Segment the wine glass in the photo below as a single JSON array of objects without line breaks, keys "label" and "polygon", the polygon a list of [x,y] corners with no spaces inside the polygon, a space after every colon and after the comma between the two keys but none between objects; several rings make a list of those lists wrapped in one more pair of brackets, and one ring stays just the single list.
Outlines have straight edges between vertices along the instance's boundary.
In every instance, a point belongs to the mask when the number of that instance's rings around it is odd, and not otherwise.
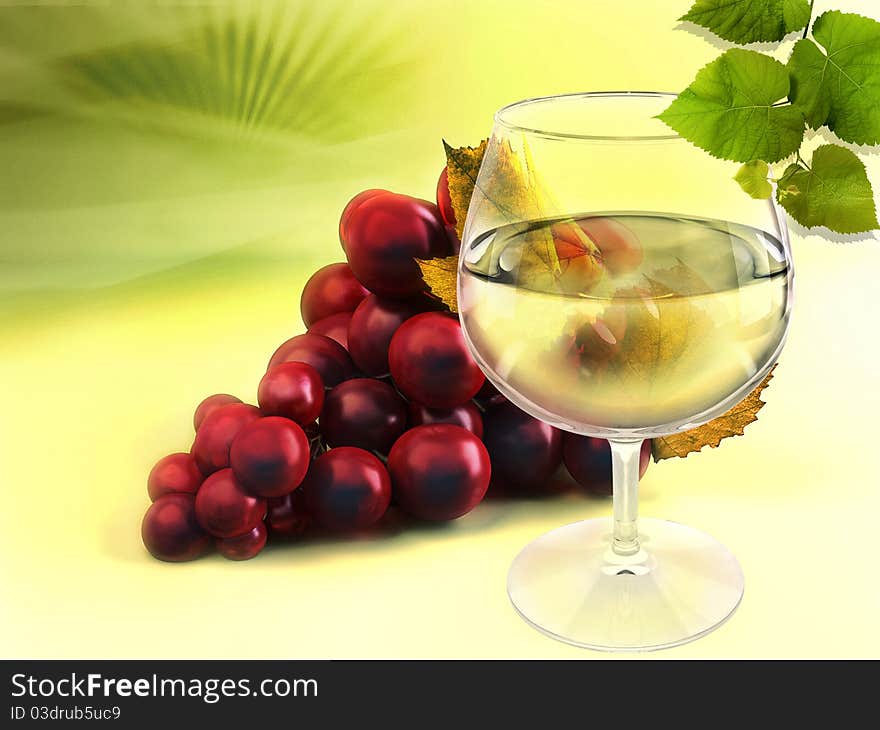
[{"label": "wine glass", "polygon": [[673,522],[637,518],[639,455],[643,440],[685,431],[721,415],[745,397],[768,374],[784,344],[792,301],[792,267],[785,219],[772,201],[748,198],[732,179],[730,168],[677,136],[656,118],[675,96],[651,91],[572,94],[526,100],[500,109],[479,171],[464,230],[459,266],[458,298],[461,323],[474,358],[500,392],[527,413],[564,430],[609,440],[612,454],[614,518],[586,520],[556,529],[529,543],[512,562],[507,591],[515,608],[533,627],[561,641],[598,650],[645,650],[674,646],[700,637],[725,622],[741,601],[744,583],[739,563],[725,547],[706,534]]}]

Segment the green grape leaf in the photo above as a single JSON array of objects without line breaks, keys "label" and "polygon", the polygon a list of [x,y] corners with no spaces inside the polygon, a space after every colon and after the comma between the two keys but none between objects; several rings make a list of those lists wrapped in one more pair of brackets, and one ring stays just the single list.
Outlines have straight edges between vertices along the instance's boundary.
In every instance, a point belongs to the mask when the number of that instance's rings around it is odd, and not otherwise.
[{"label": "green grape leaf", "polygon": [[810,13],[810,3],[806,0],[697,0],[688,12],[678,20],[693,22],[711,31],[723,39],[740,44],[744,44],[762,41],[778,41],[791,32],[802,29],[809,21]]},{"label": "green grape leaf", "polygon": [[791,101],[804,115],[810,127],[817,128],[825,124],[843,140],[860,144],[877,144],[880,140],[880,22],[856,14],[828,11],[817,18],[812,28],[813,36],[826,52],[811,40],[803,39],[797,42],[788,63],[788,68],[792,78]]},{"label": "green grape leaf", "polygon": [[788,166],[777,184],[777,200],[793,218],[806,227],[824,226],[839,233],[857,233],[869,231],[878,227],[872,188],[863,163],[853,152],[839,145],[828,144],[815,149],[810,166],[794,163]]},{"label": "green grape leaf", "polygon": [[786,34],[802,29],[808,24],[811,16],[812,8],[812,3],[807,0],[782,0],[783,23]]},{"label": "green grape leaf", "polygon": [[754,160],[741,166],[734,177],[736,181],[744,191],[753,198],[758,199],[767,199],[771,197],[772,191],[772,187],[768,179],[769,167],[767,163],[761,160]]},{"label": "green grape leaf", "polygon": [[774,105],[789,94],[789,77],[785,66],[767,55],[743,49],[730,49],[700,70],[691,84],[658,117],[683,137],[714,156],[740,162],[748,162],[758,159],[775,162],[793,153],[799,148],[804,132],[804,122],[801,112],[790,105]]}]

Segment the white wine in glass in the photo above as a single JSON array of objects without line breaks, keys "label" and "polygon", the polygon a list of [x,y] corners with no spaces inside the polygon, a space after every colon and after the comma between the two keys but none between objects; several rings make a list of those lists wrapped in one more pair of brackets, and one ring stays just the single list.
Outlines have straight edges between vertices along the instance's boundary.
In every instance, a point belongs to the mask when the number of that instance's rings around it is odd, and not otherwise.
[{"label": "white wine in glass", "polygon": [[508,578],[509,597],[522,616],[541,631],[569,643],[600,649],[652,649],[679,644],[707,633],[731,615],[743,595],[743,577],[737,561],[720,543],[696,530],[661,520],[637,520],[638,456],[642,439],[684,431],[720,415],[745,397],[772,367],[784,343],[791,308],[792,270],[785,222],[772,202],[747,199],[726,170],[672,134],[654,117],[671,99],[663,93],[614,93],[571,95],[523,101],[500,110],[476,184],[461,248],[458,293],[461,322],[473,354],[494,385],[516,405],[546,422],[571,432],[610,439],[614,474],[614,520],[588,520],[555,530],[529,544],[515,560]]}]

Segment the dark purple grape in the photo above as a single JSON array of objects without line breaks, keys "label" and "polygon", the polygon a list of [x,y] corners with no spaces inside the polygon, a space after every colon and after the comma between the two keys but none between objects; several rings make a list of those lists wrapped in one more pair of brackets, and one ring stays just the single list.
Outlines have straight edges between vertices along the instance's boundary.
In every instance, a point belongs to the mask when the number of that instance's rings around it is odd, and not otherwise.
[{"label": "dark purple grape", "polygon": [[306,508],[320,526],[333,531],[352,531],[366,528],[376,523],[385,513],[390,503],[391,491],[390,479],[386,468],[376,456],[364,450],[352,447],[341,447],[329,450],[313,462],[302,488]]},{"label": "dark purple grape", "polygon": [[405,431],[407,418],[406,404],[397,392],[387,383],[375,379],[360,378],[349,380],[334,387],[327,395],[320,418],[320,428],[326,442],[332,447],[351,446],[386,454],[396,440]]},{"label": "dark purple grape", "polygon": [[562,432],[555,428],[529,415],[511,403],[506,402],[488,409],[483,417],[484,427],[483,439],[491,458],[493,479],[501,488],[538,493],[547,486],[560,464],[562,456]]},{"label": "dark purple grape", "polygon": [[446,423],[463,427],[475,434],[478,438],[482,438],[483,432],[483,423],[480,409],[471,401],[451,409],[433,409],[414,402],[409,402],[409,424],[411,428],[421,425]]},{"label": "dark purple grape", "polygon": [[[566,468],[577,483],[591,493],[606,496],[611,496],[613,489],[611,450],[608,441],[604,439],[578,435],[573,433],[565,433],[563,440],[563,457]],[[640,452],[639,479],[643,476],[649,466],[651,453],[651,439],[646,439],[642,444]]]}]

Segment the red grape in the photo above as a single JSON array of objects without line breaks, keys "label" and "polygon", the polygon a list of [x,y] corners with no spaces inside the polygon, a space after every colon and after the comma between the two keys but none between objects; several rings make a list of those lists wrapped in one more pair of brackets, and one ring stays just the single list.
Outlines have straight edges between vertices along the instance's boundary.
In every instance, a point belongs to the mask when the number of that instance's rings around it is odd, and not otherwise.
[{"label": "red grape", "polygon": [[241,403],[232,403],[218,408],[209,414],[198,429],[191,451],[200,470],[206,476],[218,470],[229,466],[229,449],[232,441],[238,432],[248,423],[261,417],[261,411],[253,406]]},{"label": "red grape", "polygon": [[189,494],[173,493],[158,498],[150,507],[146,513],[142,525],[142,540],[148,551],[159,560],[174,562],[192,560],[208,552],[212,546],[211,537],[202,528],[196,519],[193,496]]},{"label": "red grape", "polygon": [[436,309],[438,305],[424,295],[405,300],[394,300],[384,299],[371,294],[360,303],[351,318],[348,335],[348,349],[356,366],[367,375],[376,376],[386,375],[389,371],[388,350],[392,337],[403,322],[417,314]]},{"label": "red grape", "polygon": [[349,264],[357,279],[373,293],[392,298],[407,298],[425,290],[420,267],[415,260],[451,255],[452,247],[438,208],[433,203],[403,195],[390,193],[365,200],[352,212],[347,228],[346,252]]},{"label": "red grape", "polygon": [[260,553],[265,546],[267,539],[267,528],[261,521],[251,530],[241,535],[229,538],[216,538],[217,551],[225,558],[238,561],[251,559]]},{"label": "red grape", "polygon": [[269,368],[281,363],[294,361],[307,363],[318,371],[326,387],[332,387],[350,377],[354,371],[354,365],[347,351],[337,342],[322,335],[306,333],[294,337],[283,343],[275,352],[269,362]]},{"label": "red grape", "polygon": [[348,312],[341,312],[324,318],[314,323],[309,327],[308,332],[313,334],[322,335],[334,340],[339,343],[342,347],[348,349],[348,335],[349,325],[352,318],[352,313]]},{"label": "red grape", "polygon": [[491,471],[489,455],[481,441],[467,429],[451,424],[421,425],[406,432],[392,447],[388,460],[388,470],[391,476],[395,500],[405,512],[421,519],[430,520],[452,520],[470,511],[482,500],[488,487]]},{"label": "red grape", "polygon": [[198,431],[201,424],[208,415],[223,405],[242,402],[239,398],[228,394],[216,394],[207,397],[201,402],[195,411],[193,421],[195,430]]},{"label": "red grape", "polygon": [[484,415],[484,441],[492,462],[493,480],[501,487],[516,490],[533,489],[538,492],[549,482],[562,461],[562,432],[555,428],[529,415],[511,403],[506,402],[488,409]]},{"label": "red grape", "polygon": [[301,427],[286,418],[271,416],[253,422],[245,426],[233,440],[230,451],[230,463],[236,478],[248,493],[261,497],[278,497],[290,492],[300,485],[308,469],[310,453],[309,442]]},{"label": "red grape", "polygon": [[380,460],[369,452],[353,447],[339,447],[330,450],[314,461],[303,486],[305,501],[309,512],[321,526],[331,530],[346,531],[362,529],[375,524],[386,511],[390,502],[391,487],[388,473]]},{"label": "red grape", "polygon": [[393,387],[381,381],[367,378],[359,378],[346,381],[333,388],[327,396],[320,418],[320,429],[327,443],[332,447],[351,446],[386,454],[394,442],[406,428],[407,415],[405,403]]},{"label": "red grape", "polygon": [[307,282],[301,296],[301,313],[304,322],[308,328],[314,323],[329,316],[342,312],[352,312],[364,297],[369,293],[355,277],[347,263],[334,263],[323,267],[313,274]]},{"label": "red grape", "polygon": [[556,255],[560,268],[555,282],[568,294],[582,294],[589,291],[605,272],[601,256],[587,235],[573,221],[563,221],[552,225],[551,230]]},{"label": "red grape", "polygon": [[[590,492],[600,495],[611,495],[613,490],[611,450],[607,440],[570,433],[565,433],[563,440],[563,460],[568,471],[577,483]],[[651,440],[646,438],[641,445],[639,465],[639,479],[644,475],[650,463],[651,449]]]},{"label": "red grape", "polygon": [[203,480],[203,476],[193,457],[190,453],[176,453],[163,457],[152,469],[148,478],[148,493],[151,501],[155,501],[160,497],[170,493],[184,493],[195,494]]},{"label": "red grape", "polygon": [[438,180],[436,191],[436,198],[437,204],[446,227],[448,236],[452,245],[452,253],[458,255],[460,248],[460,240],[457,233],[456,226],[456,216],[452,205],[451,200],[448,182],[448,168],[444,167]]},{"label": "red grape", "polygon": [[402,324],[392,338],[389,350],[390,369],[395,382],[406,397],[433,408],[453,408],[471,399],[482,387],[485,377],[473,359],[468,349],[458,319],[438,311],[416,315]]},{"label": "red grape", "polygon": [[258,402],[263,413],[269,416],[282,416],[290,419],[304,427],[313,423],[320,414],[324,401],[324,385],[317,370],[310,365],[300,362],[285,362],[270,368],[262,378],[258,387]]},{"label": "red grape", "polygon": [[348,239],[348,228],[350,221],[352,215],[362,203],[374,197],[386,194],[390,194],[389,191],[382,189],[369,189],[355,195],[345,207],[341,216],[339,224],[339,237],[342,248],[346,250],[346,243]]},{"label": "red grape", "polygon": [[448,226],[456,227],[456,218],[454,210],[452,206],[448,182],[448,169],[445,165],[438,179],[436,191],[436,200],[443,220]]},{"label": "red grape", "polygon": [[267,500],[267,508],[266,523],[273,538],[284,539],[289,539],[301,537],[311,524],[312,519],[305,505],[305,492],[304,488],[299,488],[288,494]]},{"label": "red grape", "polygon": [[410,427],[430,424],[443,423],[461,426],[469,430],[479,438],[483,437],[483,420],[479,408],[472,402],[465,403],[452,409],[432,409],[414,402],[409,402],[409,421]]},{"label": "red grape", "polygon": [[612,274],[617,275],[630,271],[638,267],[643,258],[643,249],[638,237],[626,226],[612,218],[602,217],[593,217],[580,220],[579,224],[581,228],[595,244],[601,253],[604,265]]},{"label": "red grape", "polygon": [[234,537],[248,532],[261,522],[266,512],[266,500],[247,493],[236,479],[232,470],[227,468],[213,474],[205,480],[195,498],[195,512],[197,520],[204,530],[216,537]]}]

